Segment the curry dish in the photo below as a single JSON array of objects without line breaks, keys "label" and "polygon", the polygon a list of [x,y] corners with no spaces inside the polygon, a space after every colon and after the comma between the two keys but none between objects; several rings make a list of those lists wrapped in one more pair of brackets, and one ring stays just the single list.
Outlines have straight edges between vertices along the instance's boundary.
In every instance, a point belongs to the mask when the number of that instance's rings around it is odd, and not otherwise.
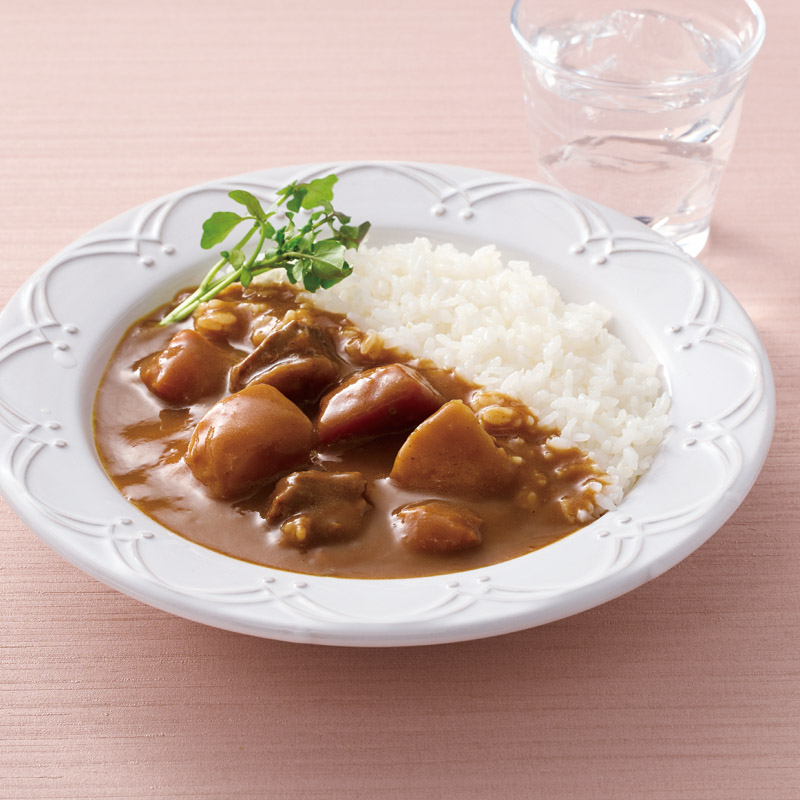
[{"label": "curry dish", "polygon": [[319,310],[293,288],[277,284],[255,287],[231,286],[180,325],[159,326],[165,307],[131,327],[117,347],[99,387],[94,415],[96,445],[106,471],[125,497],[153,519],[187,539],[236,558],[295,572],[357,578],[395,578],[449,573],[489,565],[529,553],[566,536],[592,519],[596,486],[603,480],[595,464],[578,450],[551,449],[545,442],[554,432],[540,428],[530,411],[516,400],[472,385],[452,373],[386,348],[375,334],[360,331],[345,317]]}]

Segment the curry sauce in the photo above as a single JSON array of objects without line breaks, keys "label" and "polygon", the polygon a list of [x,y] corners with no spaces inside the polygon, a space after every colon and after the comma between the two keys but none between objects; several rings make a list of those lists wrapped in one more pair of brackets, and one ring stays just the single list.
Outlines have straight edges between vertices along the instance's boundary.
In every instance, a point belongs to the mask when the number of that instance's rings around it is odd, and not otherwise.
[{"label": "curry sauce", "polygon": [[321,311],[289,286],[231,287],[179,325],[159,326],[165,307],[133,325],[118,344],[98,389],[94,412],[95,443],[106,471],[125,498],[167,528],[192,541],[235,558],[295,572],[354,578],[395,578],[449,573],[486,566],[530,553],[567,535],[592,519],[595,495],[603,480],[598,468],[581,451],[549,448],[547,440],[555,431],[541,428],[530,411],[514,399],[476,387],[456,374],[386,348],[375,334],[363,332],[344,316]]}]

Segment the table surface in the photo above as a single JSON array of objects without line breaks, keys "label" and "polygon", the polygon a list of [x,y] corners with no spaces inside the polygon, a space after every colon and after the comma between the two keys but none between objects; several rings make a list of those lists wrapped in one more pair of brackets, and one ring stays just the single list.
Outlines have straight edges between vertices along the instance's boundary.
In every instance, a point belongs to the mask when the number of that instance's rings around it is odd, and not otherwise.
[{"label": "table surface", "polygon": [[[670,572],[614,602],[554,624],[494,639],[434,647],[387,649],[322,648],[249,638],[178,619],[113,591],[68,564],[38,540],[4,503],[0,508],[0,798],[424,798],[588,798],[797,799],[800,795],[800,566],[797,321],[799,227],[793,220],[800,163],[796,39],[800,8],[793,0],[763,0],[769,33],[750,80],[737,146],[720,190],[710,244],[701,259],[726,283],[754,320],[771,355],[779,408],[774,443],[760,479],[735,515],[706,545]],[[127,208],[188,185],[259,168],[304,162],[371,158],[456,163],[535,178],[524,126],[517,55],[508,28],[508,3],[491,0],[385,3],[372,0],[245,0],[228,4],[203,0],[69,0],[4,1],[0,62],[0,305],[48,258],[83,232]]]}]

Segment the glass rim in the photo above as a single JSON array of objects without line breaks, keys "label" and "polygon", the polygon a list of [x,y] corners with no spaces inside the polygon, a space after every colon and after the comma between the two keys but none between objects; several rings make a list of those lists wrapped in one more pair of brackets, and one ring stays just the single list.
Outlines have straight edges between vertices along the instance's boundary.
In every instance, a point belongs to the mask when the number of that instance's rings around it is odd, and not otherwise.
[{"label": "glass rim", "polygon": [[539,57],[534,53],[529,40],[525,38],[518,24],[520,7],[525,0],[514,0],[511,12],[510,22],[512,33],[518,45],[531,61],[553,72],[580,82],[588,87],[596,87],[613,88],[620,91],[639,91],[643,89],[660,90],[675,90],[714,82],[743,71],[749,67],[763,44],[766,31],[766,21],[760,6],[753,0],[742,0],[752,13],[756,22],[755,34],[752,41],[735,63],[722,70],[708,74],[687,79],[678,79],[667,81],[655,81],[639,82],[610,80],[581,74]]}]

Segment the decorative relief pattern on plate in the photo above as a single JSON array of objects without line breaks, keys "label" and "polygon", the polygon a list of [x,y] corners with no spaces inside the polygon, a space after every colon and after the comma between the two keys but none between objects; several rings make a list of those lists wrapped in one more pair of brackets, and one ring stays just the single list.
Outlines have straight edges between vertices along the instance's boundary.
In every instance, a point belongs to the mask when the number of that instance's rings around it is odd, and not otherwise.
[{"label": "decorative relief pattern on plate", "polygon": [[[58,420],[37,421],[40,409],[14,405],[0,387],[0,416],[6,444],[3,456],[4,490],[10,496],[21,496],[35,515],[55,526],[63,536],[87,537],[99,543],[92,572],[103,573],[110,543],[116,570],[128,571],[141,596],[145,584],[219,607],[254,606],[280,607],[288,616],[326,625],[332,623],[402,625],[459,616],[480,605],[536,604],[605,581],[630,569],[641,557],[648,537],[679,533],[687,525],[702,519],[730,489],[743,470],[744,456],[736,431],[764,404],[767,381],[760,353],[746,336],[721,322],[722,301],[718,285],[697,263],[642,226],[641,232],[633,221],[622,232],[593,203],[529,181],[473,172],[466,178],[459,171],[413,164],[362,162],[318,165],[298,170],[293,179],[304,180],[335,171],[342,181],[367,172],[374,181],[386,174],[413,183],[427,193],[433,218],[452,217],[450,231],[462,225],[471,230],[479,223],[481,210],[500,198],[531,195],[557,209],[574,228],[574,238],[564,243],[564,258],[582,259],[597,267],[612,269],[618,257],[658,255],[656,268],[644,257],[641,269],[684,271],[691,286],[677,320],[661,335],[675,349],[677,361],[694,348],[721,348],[741,361],[750,379],[725,398],[723,405],[702,419],[676,419],[673,435],[682,437],[679,458],[691,459],[694,451],[713,452],[716,465],[696,499],[664,514],[630,513],[626,503],[589,527],[603,543],[603,555],[567,580],[526,582],[497,579],[494,568],[459,575],[425,579],[436,588],[423,602],[396,603],[376,616],[337,607],[335,602],[319,599],[317,589],[330,579],[293,575],[248,564],[248,575],[222,587],[166,576],[156,553],[166,541],[174,547],[178,538],[155,525],[156,533],[142,528],[122,512],[114,518],[100,521],[76,509],[64,509],[28,483],[31,464],[65,445]],[[30,351],[46,345],[52,352],[51,369],[82,369],[67,340],[80,332],[74,321],[57,319],[49,300],[49,283],[57,272],[68,268],[76,275],[93,259],[114,256],[134,257],[145,269],[176,255],[176,244],[164,240],[165,228],[187,199],[206,193],[222,193],[243,186],[266,200],[287,180],[257,174],[186,190],[143,207],[131,215],[127,232],[104,228],[75,242],[28,282],[14,300],[23,323],[0,325],[0,378]],[[185,558],[196,558],[199,551],[220,563],[227,558],[180,539],[179,547]],[[128,506],[120,496],[120,509]]]}]

